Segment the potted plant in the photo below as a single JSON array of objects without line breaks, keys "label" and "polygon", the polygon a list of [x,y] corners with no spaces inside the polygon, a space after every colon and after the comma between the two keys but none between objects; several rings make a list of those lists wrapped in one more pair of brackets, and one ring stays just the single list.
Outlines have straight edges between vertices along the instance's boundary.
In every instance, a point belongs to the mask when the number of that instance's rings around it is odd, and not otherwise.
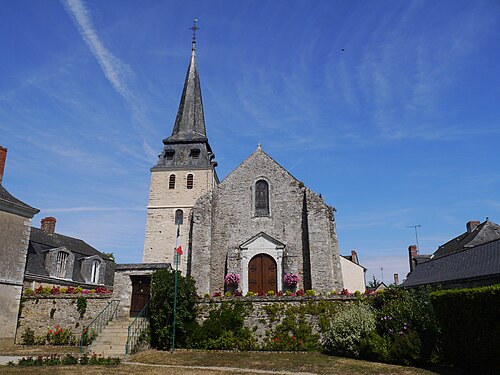
[{"label": "potted plant", "polygon": [[283,282],[286,290],[288,290],[292,292],[294,292],[296,288],[299,281],[299,276],[296,274],[292,273],[288,273],[284,275]]},{"label": "potted plant", "polygon": [[233,293],[237,291],[241,278],[239,274],[233,273],[227,273],[225,277],[225,281],[226,289],[227,291]]}]

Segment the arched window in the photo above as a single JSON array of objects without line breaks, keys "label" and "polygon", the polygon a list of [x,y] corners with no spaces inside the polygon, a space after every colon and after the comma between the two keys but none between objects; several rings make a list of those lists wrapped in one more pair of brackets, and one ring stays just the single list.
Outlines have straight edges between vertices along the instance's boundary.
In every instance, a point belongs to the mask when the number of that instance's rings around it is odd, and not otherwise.
[{"label": "arched window", "polygon": [[91,275],[90,282],[92,283],[96,283],[96,285],[99,281],[99,277],[100,269],[101,262],[97,260],[93,260],[91,264]]},{"label": "arched window", "polygon": [[176,225],[183,224],[183,211],[180,209],[179,209],[175,211],[175,223]]},{"label": "arched window", "polygon": [[266,180],[258,180],[255,185],[255,216],[269,216],[269,186]]},{"label": "arched window", "polygon": [[61,278],[66,278],[66,273],[69,254],[63,251],[59,251],[57,254],[56,263],[56,275],[54,276]]},{"label": "arched window", "polygon": [[193,178],[193,174],[188,174],[187,177],[187,189],[193,189],[193,185],[194,181]]},{"label": "arched window", "polygon": [[175,189],[175,181],[176,177],[175,174],[171,174],[169,177],[169,189]]}]

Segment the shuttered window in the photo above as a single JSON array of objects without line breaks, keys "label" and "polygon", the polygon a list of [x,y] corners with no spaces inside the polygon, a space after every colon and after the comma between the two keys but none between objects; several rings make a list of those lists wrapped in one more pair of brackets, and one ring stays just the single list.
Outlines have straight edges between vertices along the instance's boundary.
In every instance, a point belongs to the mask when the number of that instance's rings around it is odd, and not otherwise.
[{"label": "shuttered window", "polygon": [[187,189],[193,189],[194,179],[193,181],[193,176],[192,174],[188,174],[187,177]]},{"label": "shuttered window", "polygon": [[169,178],[169,189],[175,189],[175,182],[176,176],[173,174],[171,174]]}]

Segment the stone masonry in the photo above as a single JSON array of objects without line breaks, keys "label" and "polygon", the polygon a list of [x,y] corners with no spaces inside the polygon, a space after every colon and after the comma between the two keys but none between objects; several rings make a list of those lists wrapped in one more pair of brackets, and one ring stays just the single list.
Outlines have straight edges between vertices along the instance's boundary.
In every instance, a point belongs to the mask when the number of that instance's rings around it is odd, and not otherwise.
[{"label": "stone masonry", "polygon": [[[224,290],[224,277],[227,271],[242,274],[249,271],[241,266],[245,261],[245,255],[241,245],[261,233],[286,246],[282,252],[277,248],[274,257],[278,264],[282,264],[282,269],[277,269],[279,279],[286,273],[299,273],[301,280],[298,288],[313,289],[323,292],[342,289],[343,287],[333,209],[324,203],[321,197],[308,189],[258,147],[256,151],[217,186],[211,194],[207,194],[198,201],[193,210],[190,261],[188,272],[196,279],[199,295]],[[255,182],[262,179],[269,183],[269,216],[256,216],[254,210]]]}]

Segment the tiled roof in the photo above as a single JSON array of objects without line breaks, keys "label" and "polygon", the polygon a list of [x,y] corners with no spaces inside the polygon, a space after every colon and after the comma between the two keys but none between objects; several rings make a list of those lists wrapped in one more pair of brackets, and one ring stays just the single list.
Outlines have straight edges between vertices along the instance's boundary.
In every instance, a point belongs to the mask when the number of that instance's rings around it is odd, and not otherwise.
[{"label": "tiled roof", "polygon": [[16,213],[26,217],[33,217],[39,210],[28,205],[20,200],[16,198],[12,195],[5,189],[0,182],[0,207],[10,212]]},{"label": "tiled roof", "polygon": [[55,248],[64,246],[71,252],[80,254],[85,256],[89,256],[98,255],[104,259],[108,260],[108,258],[99,251],[82,240],[67,236],[55,233],[51,235],[49,235],[42,230],[37,228],[32,228],[30,236],[30,243],[36,243],[41,245],[45,249]]},{"label": "tiled roof", "polygon": [[448,283],[454,281],[486,277],[492,277],[496,275],[500,275],[500,238],[499,239],[486,243],[428,261],[420,264],[410,273],[405,281],[401,286],[406,287],[428,284],[435,284]]},{"label": "tiled roof", "polygon": [[433,259],[452,254],[467,248],[473,247],[488,242],[498,239],[500,239],[500,227],[499,225],[488,220],[478,225],[475,229],[470,232],[466,232],[452,239],[439,247],[433,255]]}]

